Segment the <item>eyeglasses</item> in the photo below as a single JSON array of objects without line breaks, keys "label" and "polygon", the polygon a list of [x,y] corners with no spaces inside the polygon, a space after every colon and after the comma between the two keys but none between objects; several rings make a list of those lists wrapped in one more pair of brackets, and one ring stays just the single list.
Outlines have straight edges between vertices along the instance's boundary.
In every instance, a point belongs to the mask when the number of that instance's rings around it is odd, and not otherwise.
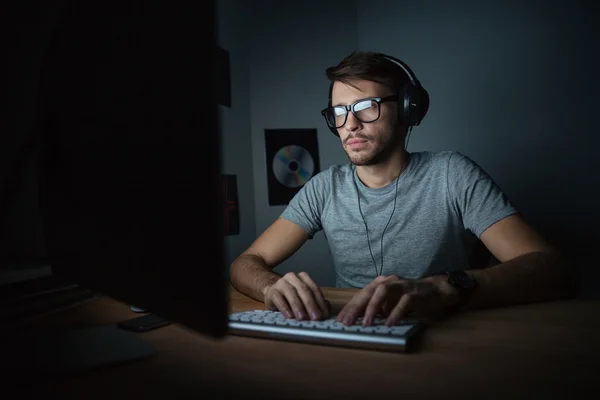
[{"label": "eyeglasses", "polygon": [[336,106],[327,108],[321,111],[328,125],[333,128],[341,128],[346,123],[348,115],[348,111],[351,111],[358,120],[364,123],[368,123],[376,121],[380,116],[380,104],[386,102],[397,101],[399,95],[392,95],[384,97],[376,97],[361,99],[350,105],[346,106]]}]

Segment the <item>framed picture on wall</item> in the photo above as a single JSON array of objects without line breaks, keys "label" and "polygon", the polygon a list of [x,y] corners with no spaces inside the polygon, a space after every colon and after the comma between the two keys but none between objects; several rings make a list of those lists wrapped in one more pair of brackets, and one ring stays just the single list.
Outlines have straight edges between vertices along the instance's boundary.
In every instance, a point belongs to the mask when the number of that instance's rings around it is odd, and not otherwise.
[{"label": "framed picture on wall", "polygon": [[320,171],[317,135],[317,129],[265,129],[265,138],[269,205],[286,205],[308,180]]},{"label": "framed picture on wall", "polygon": [[224,232],[225,236],[235,235],[239,234],[240,230],[239,208],[238,199],[237,182],[236,175],[227,175],[225,174],[221,176],[222,181],[224,221]]}]

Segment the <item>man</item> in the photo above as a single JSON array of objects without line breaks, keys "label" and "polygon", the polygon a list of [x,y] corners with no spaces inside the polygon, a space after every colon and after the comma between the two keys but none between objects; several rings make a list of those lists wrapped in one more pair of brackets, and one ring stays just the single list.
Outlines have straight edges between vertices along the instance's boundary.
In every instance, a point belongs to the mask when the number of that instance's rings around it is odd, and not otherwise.
[{"label": "man", "polygon": [[[230,273],[232,284],[242,292],[291,318],[317,320],[329,316],[327,304],[318,286],[306,273],[289,273],[282,277],[271,271],[295,252],[318,231],[323,230],[329,244],[339,287],[362,288],[337,316],[338,321],[351,325],[362,315],[363,325],[369,325],[377,314],[385,315],[390,325],[412,312],[423,315],[436,316],[453,309],[498,306],[563,298],[572,295],[575,286],[571,271],[553,248],[529,226],[489,176],[470,159],[456,152],[433,152],[407,153],[404,141],[412,126],[419,124],[427,111],[430,98],[406,64],[382,53],[354,52],[325,71],[331,83],[328,108],[322,112],[331,131],[339,137],[351,164],[333,166],[310,179],[294,197],[281,216],[245,251],[232,263]],[[482,269],[473,269],[469,262],[469,251],[474,240],[480,240],[500,264]]]}]

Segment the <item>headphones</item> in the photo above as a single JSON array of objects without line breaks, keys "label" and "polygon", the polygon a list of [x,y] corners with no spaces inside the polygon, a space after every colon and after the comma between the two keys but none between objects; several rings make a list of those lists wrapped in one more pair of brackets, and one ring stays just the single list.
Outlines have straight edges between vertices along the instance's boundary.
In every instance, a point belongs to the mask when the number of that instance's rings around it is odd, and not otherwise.
[{"label": "headphones", "polygon": [[[401,124],[407,128],[419,125],[427,112],[429,107],[429,96],[427,91],[423,88],[413,72],[405,63],[393,57],[384,55],[383,58],[401,68],[408,77],[410,82],[404,85],[398,89],[398,112]],[[329,89],[328,108],[332,106],[332,91],[334,82],[331,82]],[[326,125],[335,136],[339,136],[337,128]]]}]

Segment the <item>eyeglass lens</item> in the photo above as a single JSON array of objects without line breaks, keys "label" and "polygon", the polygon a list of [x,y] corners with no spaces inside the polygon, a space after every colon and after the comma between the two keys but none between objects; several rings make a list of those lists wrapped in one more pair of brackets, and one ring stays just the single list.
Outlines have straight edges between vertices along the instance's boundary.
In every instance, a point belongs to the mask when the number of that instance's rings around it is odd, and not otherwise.
[{"label": "eyeglass lens", "polygon": [[[366,99],[357,102],[351,105],[351,108],[355,117],[360,121],[366,123],[375,121],[379,116],[379,104],[376,100]],[[332,107],[327,110],[325,116],[327,121],[330,126],[338,128],[342,127],[345,123],[347,119],[347,115],[348,111],[346,107],[342,106],[335,106],[337,107]]]}]

